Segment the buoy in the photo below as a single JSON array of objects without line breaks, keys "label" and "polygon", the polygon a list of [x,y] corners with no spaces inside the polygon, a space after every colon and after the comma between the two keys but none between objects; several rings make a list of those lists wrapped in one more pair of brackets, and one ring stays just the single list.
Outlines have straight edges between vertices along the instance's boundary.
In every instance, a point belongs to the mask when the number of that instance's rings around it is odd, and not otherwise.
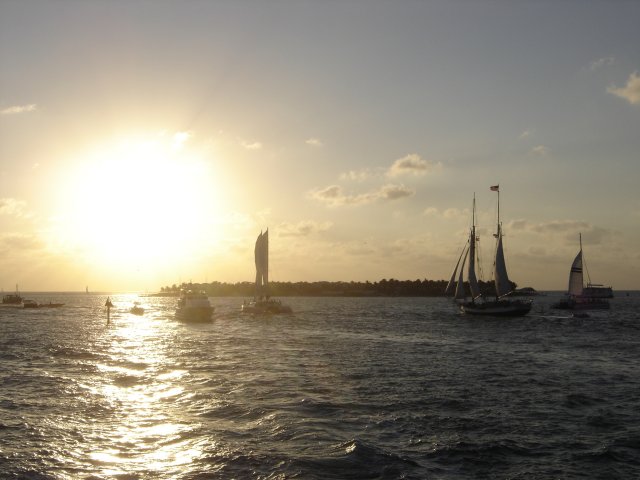
[{"label": "buoy", "polygon": [[110,297],[108,297],[106,301],[105,306],[107,309],[107,326],[110,322],[110,310],[113,305],[110,299]]}]

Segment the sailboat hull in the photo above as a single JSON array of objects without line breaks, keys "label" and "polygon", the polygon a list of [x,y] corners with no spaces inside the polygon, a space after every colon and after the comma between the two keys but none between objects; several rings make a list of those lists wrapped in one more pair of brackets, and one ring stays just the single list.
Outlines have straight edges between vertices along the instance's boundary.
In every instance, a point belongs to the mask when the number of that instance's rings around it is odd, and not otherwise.
[{"label": "sailboat hull", "polygon": [[606,299],[586,296],[578,296],[574,297],[565,298],[558,302],[552,305],[552,308],[570,310],[595,310],[610,309],[610,304]]},{"label": "sailboat hull", "polygon": [[508,316],[506,317],[523,316],[528,314],[532,307],[532,302],[524,300],[499,300],[494,302],[484,302],[480,303],[472,302],[466,302],[460,305],[460,308],[463,313],[471,315],[494,316]]},{"label": "sailboat hull", "polygon": [[241,310],[243,313],[258,314],[275,314],[292,313],[292,309],[288,306],[281,303],[280,301],[270,299],[268,300],[261,300],[248,302],[242,305]]}]

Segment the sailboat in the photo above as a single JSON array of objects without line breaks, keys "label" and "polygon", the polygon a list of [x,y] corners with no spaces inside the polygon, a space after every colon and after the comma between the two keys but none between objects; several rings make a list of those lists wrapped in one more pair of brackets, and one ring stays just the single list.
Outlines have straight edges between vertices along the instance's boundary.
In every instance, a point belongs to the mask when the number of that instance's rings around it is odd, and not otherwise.
[{"label": "sailboat", "polygon": [[468,264],[467,277],[471,295],[471,302],[480,297],[480,291],[475,272],[476,258],[476,251],[478,238],[476,234],[475,217],[475,196],[474,194],[472,214],[472,224],[468,240],[463,249],[457,262],[449,282],[445,290],[445,295],[451,292],[455,285],[454,297],[455,301],[460,305],[467,303],[467,296],[464,287],[464,279],[463,275],[468,257],[469,261]]},{"label": "sailboat", "polygon": [[[487,299],[481,294],[475,272],[476,255],[478,238],[476,234],[475,217],[475,196],[473,204],[472,225],[468,241],[459,258],[445,293],[450,291],[455,280],[458,268],[460,266],[454,297],[463,313],[473,315],[506,316],[524,316],[532,309],[532,300],[513,299],[507,297],[513,292],[512,285],[508,277],[504,254],[502,238],[502,227],[499,214],[499,185],[490,187],[492,191],[498,192],[498,216],[496,237],[497,241],[494,264],[495,299]],[[469,257],[467,276],[471,295],[468,300],[464,288],[463,272],[467,257]]]},{"label": "sailboat", "polygon": [[568,291],[563,299],[559,302],[553,305],[553,308],[564,309],[610,309],[609,301],[600,294],[602,289],[606,289],[612,297],[612,292],[611,287],[604,287],[600,285],[594,285],[589,281],[586,288],[584,285],[584,279],[583,270],[587,268],[584,260],[581,236],[580,233],[580,249],[571,266],[569,277]]},{"label": "sailboat", "polygon": [[256,271],[255,288],[255,292],[253,300],[242,304],[241,311],[245,313],[270,314],[287,313],[291,313],[292,309],[288,306],[282,304],[279,300],[275,300],[270,297],[269,286],[269,244],[268,229],[263,233],[262,231],[257,238],[254,251]]}]

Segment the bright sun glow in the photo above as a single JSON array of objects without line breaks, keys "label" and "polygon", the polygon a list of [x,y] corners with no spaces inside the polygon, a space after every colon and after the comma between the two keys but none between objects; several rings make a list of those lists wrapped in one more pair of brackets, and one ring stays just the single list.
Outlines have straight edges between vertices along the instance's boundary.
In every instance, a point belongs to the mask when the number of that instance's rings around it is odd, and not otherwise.
[{"label": "bright sun glow", "polygon": [[188,150],[184,144],[188,139],[188,134],[178,134],[170,138],[158,135],[152,139],[125,141],[85,157],[65,181],[62,204],[59,208],[58,241],[92,259],[113,266],[128,264],[146,266],[161,262],[168,265],[181,261],[195,249],[202,251],[218,241],[220,233],[215,222],[221,217],[221,203],[222,193],[211,162]]}]

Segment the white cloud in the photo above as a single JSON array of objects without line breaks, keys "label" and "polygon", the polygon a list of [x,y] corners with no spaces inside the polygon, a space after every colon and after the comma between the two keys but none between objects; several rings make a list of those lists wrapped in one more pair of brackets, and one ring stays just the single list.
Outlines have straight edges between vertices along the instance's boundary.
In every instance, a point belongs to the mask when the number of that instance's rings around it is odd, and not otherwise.
[{"label": "white cloud", "polygon": [[324,145],[322,141],[320,139],[316,138],[310,138],[305,141],[305,143],[308,145],[314,147],[321,147]]},{"label": "white cloud", "polygon": [[393,177],[406,174],[417,175],[423,175],[441,166],[441,163],[436,163],[422,159],[418,154],[410,154],[402,158],[395,160],[394,162],[387,172],[387,175]]},{"label": "white cloud", "polygon": [[549,150],[546,146],[542,145],[537,145],[539,146],[534,147],[531,149],[531,153],[535,155],[545,157],[549,154]]},{"label": "white cloud", "polygon": [[442,214],[444,218],[451,219],[458,219],[462,218],[467,219],[469,218],[469,209],[448,208]]},{"label": "white cloud", "polygon": [[532,135],[533,135],[534,132],[532,130],[528,129],[524,131],[518,136],[518,139],[524,139]]},{"label": "white cloud", "polygon": [[593,244],[599,244],[613,235],[613,232],[604,228],[596,226],[585,221],[573,220],[555,220],[546,222],[534,223],[524,220],[515,220],[508,223],[507,228],[514,231],[520,231],[529,232],[541,235],[559,236],[565,240],[567,244],[573,245],[577,245],[578,239],[578,235],[582,234],[583,242]]},{"label": "white cloud", "polygon": [[595,60],[590,63],[589,68],[592,72],[606,66],[612,65],[615,61],[615,58],[612,56],[608,56],[610,57],[605,57]]},{"label": "white cloud", "polygon": [[322,202],[329,206],[348,206],[346,205],[356,206],[368,204],[379,200],[392,201],[407,197],[414,195],[414,191],[402,185],[387,184],[376,190],[355,195],[345,194],[340,186],[334,185],[322,189],[311,191],[308,195],[314,199]]},{"label": "white cloud", "polygon": [[402,198],[413,196],[416,192],[402,185],[397,185],[389,184],[384,186],[379,190],[378,195],[379,197],[388,200],[396,200]]},{"label": "white cloud", "polygon": [[5,215],[17,217],[21,217],[26,216],[26,202],[18,200],[11,198],[0,198],[0,215]]},{"label": "white cloud", "polygon": [[284,222],[278,225],[277,229],[279,236],[286,237],[295,237],[308,236],[320,232],[329,230],[332,226],[332,222],[319,222],[308,220],[293,224]]},{"label": "white cloud", "polygon": [[36,104],[29,104],[27,105],[11,106],[0,111],[0,114],[5,115],[9,115],[33,112],[37,110]]},{"label": "white cloud", "polygon": [[361,182],[369,178],[379,176],[379,172],[371,169],[362,169],[358,171],[352,170],[348,172],[341,173],[339,177],[341,181],[342,180],[347,180]]},{"label": "white cloud", "polygon": [[243,141],[241,144],[243,148],[247,149],[248,150],[258,150],[262,149],[263,146],[261,142],[254,142],[250,143],[246,142]]},{"label": "white cloud", "polygon": [[10,251],[12,256],[22,251],[28,251],[42,249],[44,245],[42,241],[34,235],[26,234],[11,233],[0,236],[0,252],[5,256]]},{"label": "white cloud", "polygon": [[423,213],[426,216],[437,216],[439,212],[437,208],[435,207],[429,207],[425,209]]},{"label": "white cloud", "polygon": [[637,71],[631,74],[627,80],[627,84],[623,87],[617,88],[614,86],[608,88],[606,91],[626,100],[630,103],[636,105],[640,105],[640,76]]},{"label": "white cloud", "polygon": [[177,132],[173,135],[172,142],[172,146],[174,149],[178,149],[182,147],[192,136],[193,135],[189,132]]}]

